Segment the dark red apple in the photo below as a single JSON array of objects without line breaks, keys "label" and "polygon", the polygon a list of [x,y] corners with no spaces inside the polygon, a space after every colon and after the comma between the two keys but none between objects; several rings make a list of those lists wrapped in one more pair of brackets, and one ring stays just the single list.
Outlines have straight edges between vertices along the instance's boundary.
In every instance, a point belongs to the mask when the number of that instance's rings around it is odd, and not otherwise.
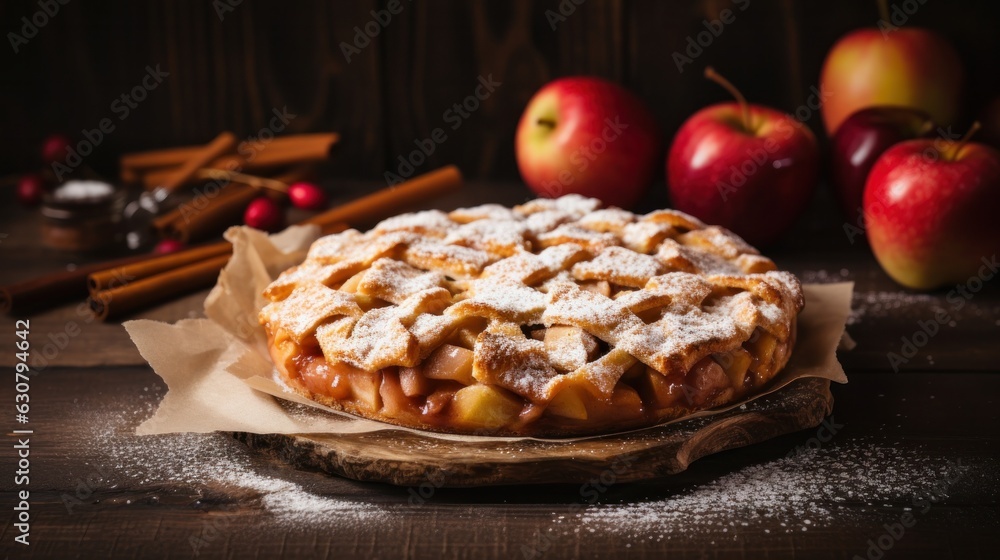
[{"label": "dark red apple", "polygon": [[934,124],[926,113],[912,108],[884,106],[868,108],[855,112],[841,124],[832,140],[831,169],[832,184],[843,211],[847,217],[856,217],[861,210],[863,192],[868,174],[877,159],[886,149],[902,141],[932,135]]},{"label": "dark red apple", "polygon": [[983,144],[960,142],[941,147],[942,140],[917,139],[900,143],[886,151],[878,160],[869,175],[864,194],[864,208],[868,238],[875,256],[885,271],[898,283],[914,289],[931,289],[955,283],[971,285],[975,276],[980,284],[997,273],[997,255],[1000,250],[1000,160],[1000,152]]},{"label": "dark red apple", "polygon": [[749,104],[738,91],[709,68],[705,75],[723,84],[739,102],[713,105],[698,111],[685,122],[676,134],[669,152],[666,169],[669,194],[674,206],[709,223],[721,225],[735,232],[751,243],[763,245],[774,241],[791,226],[809,201],[817,180],[819,157],[816,139],[809,129],[789,115],[771,108]]},{"label": "dark red apple", "polygon": [[653,179],[657,163],[662,154],[660,134],[654,118],[642,101],[619,85],[593,77],[569,77],[556,80],[543,87],[530,101],[518,125],[516,136],[516,155],[518,167],[523,180],[538,196],[553,197],[574,193],[601,199],[605,204],[628,208],[635,204]]}]

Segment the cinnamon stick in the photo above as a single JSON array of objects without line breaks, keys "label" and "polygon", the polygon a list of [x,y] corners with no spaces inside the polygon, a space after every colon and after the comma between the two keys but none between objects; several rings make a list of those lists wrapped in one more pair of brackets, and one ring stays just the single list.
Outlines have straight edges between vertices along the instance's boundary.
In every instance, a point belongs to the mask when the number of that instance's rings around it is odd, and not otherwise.
[{"label": "cinnamon stick", "polygon": [[[387,217],[416,204],[457,189],[461,186],[462,176],[456,167],[450,166],[416,177],[397,186],[384,189],[305,220],[300,224],[317,224],[325,235],[346,229],[345,223],[359,225]],[[228,260],[229,254],[222,254],[178,268],[157,273],[123,286],[97,291],[92,299],[92,308],[98,316],[107,317],[149,303],[210,284]],[[80,267],[74,271],[57,273],[0,288],[0,312],[24,312],[82,297],[88,293],[87,279],[89,275],[144,261],[164,258],[164,255],[146,254]]]},{"label": "cinnamon stick", "polygon": [[[120,163],[121,167],[143,172],[158,168],[178,166],[192,157],[201,146],[183,146],[126,154],[120,157]],[[279,136],[269,141],[251,145],[246,149],[258,158],[267,153],[286,151],[311,151],[320,146],[330,147],[339,141],[339,135],[335,133],[316,133]]]},{"label": "cinnamon stick", "polygon": [[88,300],[90,308],[97,318],[102,320],[129,312],[175,296],[210,286],[215,282],[219,272],[229,260],[230,254],[223,254],[205,260],[199,261],[114,288],[95,292]]},{"label": "cinnamon stick", "polygon": [[307,219],[303,223],[320,225],[336,223],[346,223],[356,226],[364,225],[393,215],[427,200],[459,189],[463,182],[462,174],[457,167],[449,165],[413,178],[393,187],[382,189]]},{"label": "cinnamon stick", "polygon": [[87,277],[91,274],[107,268],[124,266],[150,259],[151,255],[135,255],[115,260],[81,266],[72,271],[65,271],[34,278],[21,282],[0,287],[0,313],[23,313],[35,311],[87,296]]},{"label": "cinnamon stick", "polygon": [[315,175],[315,169],[312,165],[302,164],[291,168],[282,173],[275,176],[272,179],[281,183],[288,185],[298,182],[312,180]]},{"label": "cinnamon stick", "polygon": [[[111,317],[123,315],[175,296],[187,293],[213,285],[219,273],[231,258],[232,245],[227,242],[222,242],[149,261],[117,269],[130,271],[137,277],[132,280],[115,286],[106,283],[104,289],[92,289],[88,304],[95,317],[103,321]],[[335,233],[347,229],[347,224],[329,224],[322,229],[324,234]],[[100,278],[91,275],[91,287],[96,287]],[[205,257],[198,260],[188,260],[196,252]],[[99,276],[106,278],[114,271],[102,271]],[[217,256],[207,256],[217,251]],[[177,257],[172,261],[166,257]]]},{"label": "cinnamon stick", "polygon": [[210,198],[206,194],[202,198],[198,197],[161,216],[154,220],[153,226],[162,236],[177,239],[185,243],[219,233],[229,226],[240,222],[243,213],[248,204],[261,193],[257,189],[237,183],[231,183],[224,186],[215,196]]},{"label": "cinnamon stick", "polygon": [[[265,195],[283,202],[287,194],[275,190],[262,188],[250,178],[244,179],[238,175],[233,178],[213,197],[196,198],[153,220],[153,227],[164,237],[170,237],[186,242],[202,239],[220,233],[233,224],[238,223],[247,205],[257,196]],[[299,166],[267,182],[286,185],[309,178],[313,170],[308,166]],[[213,172],[199,169],[198,177],[211,177]],[[227,173],[217,169],[216,173]]]},{"label": "cinnamon stick", "polygon": [[[263,170],[271,170],[295,164],[320,162],[327,160],[332,149],[339,141],[339,135],[334,133],[293,135],[275,138],[271,141],[248,145],[238,153],[220,156],[203,166],[215,169],[239,169],[245,172],[257,172]],[[129,154],[121,157],[121,168],[122,178],[135,180],[141,178],[146,187],[152,187],[161,183],[167,174],[193,156],[198,147],[184,147]]]},{"label": "cinnamon stick", "polygon": [[92,273],[88,278],[88,287],[91,294],[129,284],[129,283],[214,257],[231,254],[232,248],[231,243],[223,241],[172,253],[134,263],[109,268]]},{"label": "cinnamon stick", "polygon": [[158,187],[165,189],[168,193],[172,193],[188,182],[198,169],[203,167],[218,157],[235,149],[237,140],[234,134],[230,132],[224,132],[200,149],[188,159],[177,169],[170,173]]},{"label": "cinnamon stick", "polygon": [[[315,164],[326,160],[326,157],[305,157],[300,154],[275,153],[265,160],[248,162],[239,156],[230,155],[219,157],[201,169],[228,170],[236,170],[257,175],[271,175],[286,168],[291,165],[300,164]],[[172,167],[162,170],[154,170],[140,176],[135,176],[146,190],[151,190],[155,188],[172,172]],[[191,177],[186,183],[191,185],[197,181],[197,177]]]}]

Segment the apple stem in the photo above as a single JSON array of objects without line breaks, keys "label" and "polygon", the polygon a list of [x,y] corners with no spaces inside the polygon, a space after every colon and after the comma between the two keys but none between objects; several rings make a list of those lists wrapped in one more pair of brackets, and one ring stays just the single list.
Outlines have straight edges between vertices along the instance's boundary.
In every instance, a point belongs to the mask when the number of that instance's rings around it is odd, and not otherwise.
[{"label": "apple stem", "polygon": [[881,20],[886,24],[890,26],[890,15],[888,7],[888,0],[878,0],[878,6]]},{"label": "apple stem", "polygon": [[742,111],[742,119],[745,130],[750,133],[753,129],[751,119],[749,103],[738,89],[730,82],[725,78],[716,72],[712,66],[707,66],[704,72],[705,77],[715,82],[724,88],[736,99],[740,106]]},{"label": "apple stem", "polygon": [[548,127],[548,128],[553,129],[557,126],[554,120],[543,118],[539,118],[536,124]]},{"label": "apple stem", "polygon": [[950,161],[956,160],[963,147],[968,143],[971,138],[981,127],[980,122],[975,121],[963,137],[957,142],[953,144],[947,155],[947,159]]}]

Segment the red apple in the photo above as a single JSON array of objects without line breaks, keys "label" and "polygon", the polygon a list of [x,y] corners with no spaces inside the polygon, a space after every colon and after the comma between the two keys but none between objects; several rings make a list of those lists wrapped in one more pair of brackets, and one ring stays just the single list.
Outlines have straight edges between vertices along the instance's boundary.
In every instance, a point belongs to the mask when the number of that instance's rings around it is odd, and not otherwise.
[{"label": "red apple", "polygon": [[828,97],[821,108],[827,133],[833,135],[842,122],[851,114],[865,107],[890,105],[909,107],[924,111],[938,124],[947,125],[954,123],[958,113],[963,75],[961,61],[956,51],[947,40],[932,31],[916,28],[883,29],[863,29],[852,32],[840,39],[829,52],[823,66],[819,87]]},{"label": "red apple", "polygon": [[628,208],[635,204],[653,179],[657,162],[661,156],[660,134],[653,117],[642,101],[620,86],[595,77],[570,77],[556,80],[546,85],[530,100],[518,125],[516,136],[516,154],[518,167],[523,180],[538,196],[553,197],[574,193],[601,199],[605,204]]},{"label": "red apple", "polygon": [[886,149],[902,141],[930,135],[934,126],[928,115],[921,111],[903,107],[871,107],[855,112],[841,124],[832,140],[831,177],[835,193],[846,216],[856,216],[861,210],[863,192],[868,174],[877,159]]},{"label": "red apple", "polygon": [[714,104],[695,113],[679,129],[669,150],[666,169],[669,194],[674,206],[709,223],[721,225],[735,232],[751,243],[763,245],[773,241],[790,227],[809,201],[817,179],[819,157],[816,139],[810,130],[792,117],[775,109],[747,103],[739,92],[709,68],[705,75],[727,87],[740,102]]},{"label": "red apple", "polygon": [[979,143],[953,143],[941,149],[942,140],[919,139],[903,142],[887,150],[878,160],[869,175],[864,194],[864,205],[867,233],[873,252],[884,270],[898,283],[914,289],[931,289],[953,283],[965,283],[984,270],[993,276],[1000,242],[1000,152]]}]

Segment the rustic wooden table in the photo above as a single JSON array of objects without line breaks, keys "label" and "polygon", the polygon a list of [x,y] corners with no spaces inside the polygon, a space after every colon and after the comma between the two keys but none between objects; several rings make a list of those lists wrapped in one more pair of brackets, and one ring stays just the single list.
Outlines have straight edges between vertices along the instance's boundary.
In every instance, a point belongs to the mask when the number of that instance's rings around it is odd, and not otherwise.
[{"label": "rustic wooden table", "polygon": [[[30,546],[18,545],[15,437],[8,436],[0,465],[0,494],[6,518],[0,539],[6,557],[222,557],[605,558],[689,557],[706,558],[993,558],[1000,545],[1000,437],[997,430],[1000,405],[1000,279],[959,302],[948,291],[915,295],[899,289],[881,272],[861,238],[851,243],[830,200],[821,195],[792,236],[768,253],[807,282],[854,281],[856,294],[848,331],[858,347],[840,354],[851,384],[834,387],[835,409],[825,426],[704,458],[680,475],[648,483],[616,484],[614,470],[588,484],[454,490],[436,487],[433,480],[413,489],[363,483],[298,470],[250,452],[225,434],[135,437],[130,430],[150,413],[167,389],[136,352],[120,324],[94,324],[72,304],[30,317],[32,351],[42,356],[31,382],[29,424],[21,425],[14,420],[15,320],[26,317],[5,317],[0,338],[0,363],[8,373],[2,391],[5,431],[30,428]],[[40,246],[37,213],[17,207],[8,192],[0,197],[0,283],[19,280],[77,262]],[[517,184],[473,184],[460,194],[430,204],[445,208],[487,201],[514,203],[530,194]],[[204,291],[144,312],[138,316],[172,321],[199,315]],[[648,208],[665,205],[662,185],[643,204]],[[330,184],[346,200],[358,189]],[[905,360],[892,368],[891,352]]]}]

